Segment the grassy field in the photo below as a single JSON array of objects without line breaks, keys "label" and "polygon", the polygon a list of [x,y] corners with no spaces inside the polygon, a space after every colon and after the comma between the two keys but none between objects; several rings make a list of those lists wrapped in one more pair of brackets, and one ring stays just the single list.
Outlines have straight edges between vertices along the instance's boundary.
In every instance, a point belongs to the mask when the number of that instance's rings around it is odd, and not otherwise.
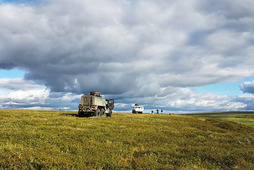
[{"label": "grassy field", "polygon": [[232,121],[236,122],[250,126],[254,128],[254,112],[209,112],[205,113],[197,113],[185,114],[188,115],[193,116],[197,116],[213,118],[218,118],[224,120]]},{"label": "grassy field", "polygon": [[96,169],[254,169],[254,128],[239,123],[217,119],[210,118],[179,115],[161,115],[114,113],[112,118],[100,117],[77,117],[77,112],[51,111],[2,110],[0,110],[0,169]]}]

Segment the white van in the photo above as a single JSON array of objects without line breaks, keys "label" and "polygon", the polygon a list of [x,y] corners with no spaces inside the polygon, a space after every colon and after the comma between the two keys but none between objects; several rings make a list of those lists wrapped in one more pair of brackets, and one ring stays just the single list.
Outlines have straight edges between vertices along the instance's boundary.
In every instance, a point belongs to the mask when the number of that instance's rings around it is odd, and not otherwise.
[{"label": "white van", "polygon": [[140,106],[139,104],[135,104],[132,109],[132,113],[137,113],[142,114],[144,110],[144,106]]}]

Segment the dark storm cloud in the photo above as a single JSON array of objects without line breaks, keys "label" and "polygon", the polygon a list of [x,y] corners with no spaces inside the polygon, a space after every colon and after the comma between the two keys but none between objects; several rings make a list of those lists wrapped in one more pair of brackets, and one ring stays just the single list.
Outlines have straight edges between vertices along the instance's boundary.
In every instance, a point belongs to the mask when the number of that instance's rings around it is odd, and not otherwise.
[{"label": "dark storm cloud", "polygon": [[87,93],[91,90],[97,90],[108,96],[113,95],[120,99],[124,98],[135,99],[140,97],[150,102],[155,99],[149,99],[149,97],[160,96],[166,96],[174,92],[170,91],[165,94],[163,89],[178,87],[183,88],[238,80],[244,76],[254,76],[254,71],[252,55],[254,51],[253,43],[254,33],[250,28],[254,26],[253,19],[253,2],[248,0],[234,2],[225,0],[219,1],[166,1],[162,0],[156,1],[119,1],[111,0],[107,1],[101,0],[90,1],[78,0],[56,0],[54,1],[44,1],[37,4],[8,4],[4,3],[0,5],[0,68],[4,69],[17,68],[27,70],[25,77],[28,80],[38,80],[42,82],[54,92],[71,92],[76,94]]},{"label": "dark storm cloud", "polygon": [[216,13],[214,14],[219,15],[226,18],[230,20],[238,20],[244,18],[253,17],[254,15],[252,8],[254,4],[253,1],[246,0],[240,1],[242,2],[238,1],[222,0],[224,1],[218,0],[210,0],[204,1],[200,0],[198,4],[198,5],[202,11],[207,12],[207,14],[211,14]]},{"label": "dark storm cloud", "polygon": [[0,69],[11,69],[15,67],[16,65],[13,63],[0,63]]}]

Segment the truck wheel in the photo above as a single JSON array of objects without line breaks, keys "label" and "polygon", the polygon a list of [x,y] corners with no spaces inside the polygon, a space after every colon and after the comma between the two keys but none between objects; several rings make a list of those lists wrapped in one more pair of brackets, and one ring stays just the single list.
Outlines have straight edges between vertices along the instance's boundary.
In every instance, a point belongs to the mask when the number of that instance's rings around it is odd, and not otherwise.
[{"label": "truck wheel", "polygon": [[112,117],[112,111],[111,109],[107,115],[107,117]]},{"label": "truck wheel", "polygon": [[95,112],[95,116],[99,116],[100,112],[100,109],[97,109]]},{"label": "truck wheel", "polygon": [[105,112],[104,108],[101,108],[100,112],[100,116],[102,116],[106,113]]},{"label": "truck wheel", "polygon": [[82,111],[78,111],[78,116],[82,117],[83,115],[84,117],[84,113]]}]

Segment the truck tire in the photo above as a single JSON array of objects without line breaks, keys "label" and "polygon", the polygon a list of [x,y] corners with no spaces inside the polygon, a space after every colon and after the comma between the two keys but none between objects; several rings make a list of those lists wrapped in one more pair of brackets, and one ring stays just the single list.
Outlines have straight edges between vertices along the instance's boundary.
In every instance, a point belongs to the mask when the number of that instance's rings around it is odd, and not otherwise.
[{"label": "truck tire", "polygon": [[107,115],[107,117],[112,117],[112,111],[111,109]]},{"label": "truck tire", "polygon": [[84,113],[82,111],[78,111],[78,116],[80,117],[84,116]]},{"label": "truck tire", "polygon": [[100,111],[100,116],[102,116],[106,113],[105,112],[104,108],[101,108]]},{"label": "truck tire", "polygon": [[94,116],[99,116],[100,114],[100,109],[98,109],[94,112]]}]

